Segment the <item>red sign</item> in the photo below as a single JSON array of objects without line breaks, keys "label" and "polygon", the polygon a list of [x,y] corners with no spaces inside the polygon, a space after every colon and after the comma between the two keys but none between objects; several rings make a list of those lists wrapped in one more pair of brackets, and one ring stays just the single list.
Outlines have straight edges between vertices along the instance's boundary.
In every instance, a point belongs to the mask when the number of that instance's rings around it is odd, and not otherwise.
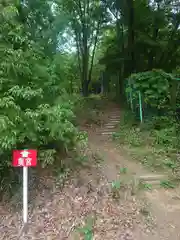
[{"label": "red sign", "polygon": [[29,150],[14,150],[13,153],[13,158],[12,165],[15,167],[35,167],[37,164],[37,150],[33,150],[27,149]]}]

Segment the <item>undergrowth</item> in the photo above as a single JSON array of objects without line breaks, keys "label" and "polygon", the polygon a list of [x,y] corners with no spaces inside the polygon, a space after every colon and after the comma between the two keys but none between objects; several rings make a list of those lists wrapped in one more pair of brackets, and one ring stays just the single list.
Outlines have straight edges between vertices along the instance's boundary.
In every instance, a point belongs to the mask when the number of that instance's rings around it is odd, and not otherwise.
[{"label": "undergrowth", "polygon": [[[19,137],[12,145],[8,144],[8,150],[4,156],[8,156],[8,159],[0,164],[0,185],[2,193],[7,191],[11,196],[16,191],[23,177],[20,170],[11,168],[10,157],[11,159],[11,149],[16,148],[33,147],[38,149],[38,160],[42,168],[47,168],[51,169],[54,165],[54,171],[58,181],[62,186],[62,184],[69,174],[70,170],[76,169],[79,164],[82,166],[87,164],[88,157],[82,154],[82,149],[86,148],[87,140],[88,140],[86,132],[79,131],[78,128],[82,120],[89,123],[99,124],[104,107],[105,106],[103,97],[94,95],[90,95],[89,97],[85,98],[77,94],[72,94],[70,95],[65,92],[55,99],[54,106],[47,106],[44,108],[38,109],[31,113],[29,109],[28,113],[28,122],[31,126],[31,131],[30,133],[31,139],[26,137],[27,142],[25,144],[20,134],[24,135],[24,133],[17,133]],[[37,125],[39,128],[32,128]],[[22,143],[18,144],[20,140]],[[32,118],[30,114],[33,114]],[[16,131],[19,131],[18,127]]]},{"label": "undergrowth", "polygon": [[[58,166],[62,170],[62,158],[82,145],[87,142],[87,135],[83,132],[79,131],[78,124],[78,120],[84,116],[93,120],[99,114],[103,104],[100,97],[91,96],[84,99],[78,91],[79,87],[79,82],[77,78],[77,74],[71,72],[74,66],[61,52],[51,51],[47,54],[47,47],[40,41],[33,37],[32,31],[24,24],[20,21],[22,12],[18,11],[26,11],[20,3],[15,4],[10,2],[7,4],[2,3],[0,15],[1,22],[0,31],[0,51],[1,55],[0,62],[1,67],[0,76],[0,174],[0,196],[3,196],[5,192],[13,193],[15,186],[21,183],[22,173],[20,168],[12,168],[11,164],[12,152],[15,149],[38,149],[38,164],[42,167],[47,167]],[[45,10],[52,9],[47,4]],[[46,45],[50,41],[49,36]],[[90,110],[94,109],[95,113]],[[32,15],[29,11],[29,16]]]},{"label": "undergrowth", "polygon": [[155,117],[148,121],[145,121],[141,124],[137,122],[133,114],[128,111],[123,111],[121,121],[119,125],[119,130],[113,135],[113,139],[117,141],[131,156],[153,170],[161,170],[170,172],[176,180],[179,180],[179,171],[180,167],[179,163],[177,159],[177,136],[176,132],[177,128],[177,125],[173,118],[164,116],[162,117]]}]

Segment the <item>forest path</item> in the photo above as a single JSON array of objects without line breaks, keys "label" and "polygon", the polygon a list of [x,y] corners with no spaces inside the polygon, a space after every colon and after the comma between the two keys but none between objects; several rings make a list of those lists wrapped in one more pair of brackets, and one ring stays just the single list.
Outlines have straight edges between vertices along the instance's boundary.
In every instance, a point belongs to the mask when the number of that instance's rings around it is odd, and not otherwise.
[{"label": "forest path", "polygon": [[[111,107],[111,110],[104,111],[107,116],[106,123],[100,127],[94,128],[86,128],[89,136],[89,145],[83,154],[86,160],[83,165],[78,166],[66,176],[66,172],[59,173],[58,177],[44,172],[38,177],[38,181],[35,185],[30,193],[29,210],[29,226],[27,234],[20,236],[22,221],[22,213],[21,209],[12,207],[12,202],[0,202],[0,240],[87,240],[112,240],[161,240],[180,239],[179,235],[180,224],[179,219],[180,207],[178,195],[175,190],[171,191],[157,188],[157,182],[163,177],[147,170],[141,165],[124,157],[122,153],[115,145],[109,136],[116,130],[116,126],[120,119],[120,110],[116,107]],[[138,190],[138,182],[141,177],[155,185],[152,191]],[[21,195],[19,201],[14,199],[14,205],[22,203]],[[113,188],[113,184],[118,182],[120,180],[120,187]],[[127,169],[127,173],[122,173],[121,169]]]},{"label": "forest path", "polygon": [[[176,240],[180,240],[180,223],[179,219],[180,211],[180,189],[166,189],[160,188],[160,183],[162,179],[166,180],[168,176],[149,171],[138,162],[132,161],[123,156],[122,152],[118,148],[112,141],[112,135],[115,131],[118,124],[120,120],[120,112],[118,108],[114,108],[109,111],[109,119],[103,128],[95,130],[96,134],[89,134],[89,143],[92,150],[97,152],[103,157],[104,161],[103,166],[101,169],[110,181],[116,180],[118,175],[119,170],[125,168],[127,169],[126,179],[132,179],[133,185],[136,188],[141,181],[147,184],[151,184],[152,189],[147,191],[144,190],[139,193],[135,190],[138,196],[143,199],[147,203],[149,214],[150,212],[153,219],[153,225],[156,226],[153,230],[137,239],[149,240],[170,239]],[[123,180],[124,176],[122,173],[119,178]]]}]

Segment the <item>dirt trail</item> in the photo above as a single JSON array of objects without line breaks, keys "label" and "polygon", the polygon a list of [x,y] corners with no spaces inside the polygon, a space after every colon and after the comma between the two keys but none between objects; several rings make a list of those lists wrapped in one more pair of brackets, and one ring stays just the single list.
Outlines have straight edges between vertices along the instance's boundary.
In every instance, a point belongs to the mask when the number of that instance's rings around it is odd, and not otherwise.
[{"label": "dirt trail", "polygon": [[[71,173],[62,186],[57,178],[47,175],[40,179],[38,189],[34,193],[33,205],[30,206],[29,225],[29,230],[23,237],[19,237],[20,229],[22,225],[22,213],[11,207],[12,203],[0,203],[0,240],[23,240],[28,239],[41,240],[82,240],[80,239],[98,240],[102,239],[107,240],[173,240],[180,239],[178,229],[180,229],[179,217],[180,209],[179,199],[175,191],[166,191],[162,189],[154,189],[151,191],[137,191],[137,181],[140,176],[146,176],[147,180],[152,178],[157,179],[162,177],[145,169],[142,165],[125,158],[109,137],[115,129],[120,117],[119,109],[113,107],[107,114],[107,122],[103,127],[99,127],[95,129],[88,129],[89,141],[89,146],[86,151],[88,158],[88,162],[85,162],[83,166],[77,167],[76,171]],[[118,193],[118,198],[113,197],[112,181],[122,179],[122,186],[116,193]],[[120,174],[120,168],[127,167],[127,174]],[[88,219],[91,220],[92,224],[87,223]],[[89,238],[92,233],[93,237]],[[83,231],[84,226],[86,227]]]},{"label": "dirt trail", "polygon": [[102,169],[107,177],[111,180],[116,179],[118,169],[125,167],[128,169],[129,175],[135,179],[144,179],[152,184],[155,179],[153,189],[150,191],[143,191],[139,197],[145,197],[145,200],[150,207],[150,210],[152,214],[156,228],[148,234],[143,235],[143,238],[139,238],[137,239],[152,240],[160,240],[158,239],[167,240],[171,239],[176,240],[180,240],[180,223],[179,219],[180,211],[180,193],[179,189],[174,190],[167,190],[157,187],[157,182],[166,177],[161,174],[151,172],[146,169],[140,164],[136,162],[127,160],[129,159],[123,157],[121,152],[115,145],[108,136],[111,136],[113,132],[116,128],[116,124],[120,119],[120,112],[118,112],[118,109],[114,109],[109,112],[110,117],[109,122],[105,125],[103,129],[96,130],[96,135],[91,135],[89,139],[91,148],[92,149],[102,155],[105,162],[103,165]]}]

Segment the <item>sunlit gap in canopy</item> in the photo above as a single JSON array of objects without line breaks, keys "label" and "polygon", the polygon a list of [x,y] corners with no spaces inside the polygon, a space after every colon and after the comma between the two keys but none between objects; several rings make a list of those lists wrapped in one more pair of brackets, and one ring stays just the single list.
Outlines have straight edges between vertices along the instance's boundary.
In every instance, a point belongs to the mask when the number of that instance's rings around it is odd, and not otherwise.
[{"label": "sunlit gap in canopy", "polygon": [[73,37],[72,32],[70,35],[69,30],[66,29],[62,35],[60,33],[60,36],[58,38],[58,42],[57,51],[69,53],[75,53],[76,51],[76,44],[74,39],[74,35]]}]

